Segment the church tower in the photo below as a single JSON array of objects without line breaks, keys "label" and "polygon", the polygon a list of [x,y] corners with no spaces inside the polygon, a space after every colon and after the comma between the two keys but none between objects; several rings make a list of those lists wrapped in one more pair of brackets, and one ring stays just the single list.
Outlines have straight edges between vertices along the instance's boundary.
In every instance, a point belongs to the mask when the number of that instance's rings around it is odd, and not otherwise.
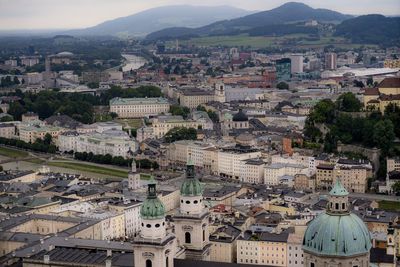
[{"label": "church tower", "polygon": [[166,232],[165,213],[165,207],[164,205],[157,196],[155,180],[152,180],[148,185],[147,199],[143,203],[140,210],[140,215],[142,220],[141,229],[138,237],[135,238],[133,243],[134,249],[134,267],[173,267],[173,262],[177,247],[175,236]]},{"label": "church tower", "polygon": [[186,250],[186,259],[206,260],[210,260],[210,247],[211,245],[209,241],[209,211],[205,207],[203,203],[203,187],[199,180],[195,176],[194,166],[193,162],[189,160],[186,171],[186,178],[181,187],[180,192],[181,196],[180,199],[180,208],[178,213],[173,216],[176,237],[177,237],[179,245],[184,246]]},{"label": "church tower", "polygon": [[131,171],[128,174],[128,188],[132,190],[135,190],[140,188],[140,173],[137,173],[136,164],[135,160],[133,158],[132,163]]},{"label": "church tower", "polygon": [[214,99],[215,101],[223,103],[226,102],[225,90],[225,86],[224,83],[220,82],[216,82],[214,86],[215,99]]}]

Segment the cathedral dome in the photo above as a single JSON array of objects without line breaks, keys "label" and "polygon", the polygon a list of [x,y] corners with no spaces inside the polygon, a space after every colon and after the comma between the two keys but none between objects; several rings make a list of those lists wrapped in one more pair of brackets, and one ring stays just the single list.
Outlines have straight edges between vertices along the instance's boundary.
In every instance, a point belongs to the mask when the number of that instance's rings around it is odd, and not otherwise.
[{"label": "cathedral dome", "polygon": [[303,250],[320,255],[327,256],[351,256],[368,253],[371,247],[370,235],[368,230],[363,221],[356,214],[338,215],[331,215],[327,213],[323,213],[316,218],[308,225],[303,242]]},{"label": "cathedral dome", "polygon": [[140,214],[142,219],[150,219],[148,220],[157,219],[161,219],[165,217],[165,208],[164,204],[160,201],[156,194],[156,184],[152,182],[148,184],[148,194],[147,198],[143,203],[140,210]]},{"label": "cathedral dome", "polygon": [[330,192],[330,200],[326,211],[310,222],[305,233],[303,241],[303,251],[321,256],[332,256],[351,257],[368,253],[371,248],[371,237],[368,229],[362,220],[356,215],[348,211],[348,192],[344,187],[338,178],[334,187]]},{"label": "cathedral dome", "polygon": [[248,121],[248,116],[244,113],[242,109],[240,109],[238,113],[235,114],[232,118],[233,121],[238,122]]}]

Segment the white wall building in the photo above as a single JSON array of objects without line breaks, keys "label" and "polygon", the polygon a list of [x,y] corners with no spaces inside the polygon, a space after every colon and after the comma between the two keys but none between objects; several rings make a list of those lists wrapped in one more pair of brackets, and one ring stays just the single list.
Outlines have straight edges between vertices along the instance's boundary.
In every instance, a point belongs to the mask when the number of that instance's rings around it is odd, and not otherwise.
[{"label": "white wall building", "polygon": [[297,73],[302,73],[303,71],[303,55],[292,55],[291,57],[290,55],[291,63],[291,72],[292,74]]},{"label": "white wall building", "polygon": [[163,113],[169,112],[170,105],[167,99],[159,97],[161,98],[114,98],[110,100],[110,112],[114,112],[121,118],[136,118],[154,116]]},{"label": "white wall building", "polygon": [[272,164],[265,166],[264,179],[264,183],[268,185],[278,185],[280,182],[280,177],[287,175],[293,176],[297,174],[307,174],[308,172],[308,167],[304,167],[303,165],[288,163],[272,163]]},{"label": "white wall building", "polygon": [[76,152],[85,152],[89,153],[91,152],[96,155],[104,155],[109,154],[112,156],[120,156],[126,158],[129,150],[133,152],[137,150],[137,144],[135,140],[129,136],[126,132],[118,130],[107,130],[100,133],[99,132],[83,134],[79,134],[75,132],[66,132],[65,134],[61,134],[58,139],[58,146],[60,151],[68,152],[72,150]]}]

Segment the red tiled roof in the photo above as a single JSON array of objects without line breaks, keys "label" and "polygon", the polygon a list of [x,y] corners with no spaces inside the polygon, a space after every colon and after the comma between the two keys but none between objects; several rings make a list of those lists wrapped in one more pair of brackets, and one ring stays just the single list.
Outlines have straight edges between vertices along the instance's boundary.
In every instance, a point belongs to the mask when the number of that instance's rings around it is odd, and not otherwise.
[{"label": "red tiled roof", "polygon": [[400,86],[400,78],[396,77],[392,77],[388,78],[385,78],[378,86],[378,88],[399,88]]},{"label": "red tiled roof", "polygon": [[387,101],[400,100],[400,94],[392,95],[386,95],[382,94],[381,96],[380,94],[380,100],[383,101]]},{"label": "red tiled roof", "polygon": [[379,95],[379,91],[378,88],[366,88],[364,94],[365,95]]}]

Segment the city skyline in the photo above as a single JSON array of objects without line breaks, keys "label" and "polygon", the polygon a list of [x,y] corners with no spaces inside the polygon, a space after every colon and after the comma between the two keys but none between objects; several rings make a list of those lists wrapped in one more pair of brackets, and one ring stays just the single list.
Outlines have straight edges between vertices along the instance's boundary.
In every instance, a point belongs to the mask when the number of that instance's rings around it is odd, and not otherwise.
[{"label": "city skyline", "polygon": [[[30,29],[34,30],[47,29],[67,29],[91,27],[108,20],[131,15],[149,9],[157,7],[173,5],[189,5],[216,6],[227,5],[248,10],[260,11],[272,9],[290,1],[274,0],[268,2],[257,0],[246,1],[246,3],[236,0],[226,0],[215,2],[210,0],[206,0],[201,2],[191,0],[187,1],[179,0],[180,1],[162,0],[148,2],[140,0],[136,1],[120,0],[111,2],[106,0],[65,1],[35,0],[37,1],[18,0],[14,1],[6,0],[0,0],[0,30],[25,30]],[[302,2],[314,8],[325,8],[347,14],[359,15],[368,14],[381,14],[391,16],[400,14],[400,3],[395,0],[385,0],[377,2],[371,0],[353,1],[349,2],[343,0],[322,2],[314,0],[297,1]],[[72,13],[76,17],[71,17]]]}]

